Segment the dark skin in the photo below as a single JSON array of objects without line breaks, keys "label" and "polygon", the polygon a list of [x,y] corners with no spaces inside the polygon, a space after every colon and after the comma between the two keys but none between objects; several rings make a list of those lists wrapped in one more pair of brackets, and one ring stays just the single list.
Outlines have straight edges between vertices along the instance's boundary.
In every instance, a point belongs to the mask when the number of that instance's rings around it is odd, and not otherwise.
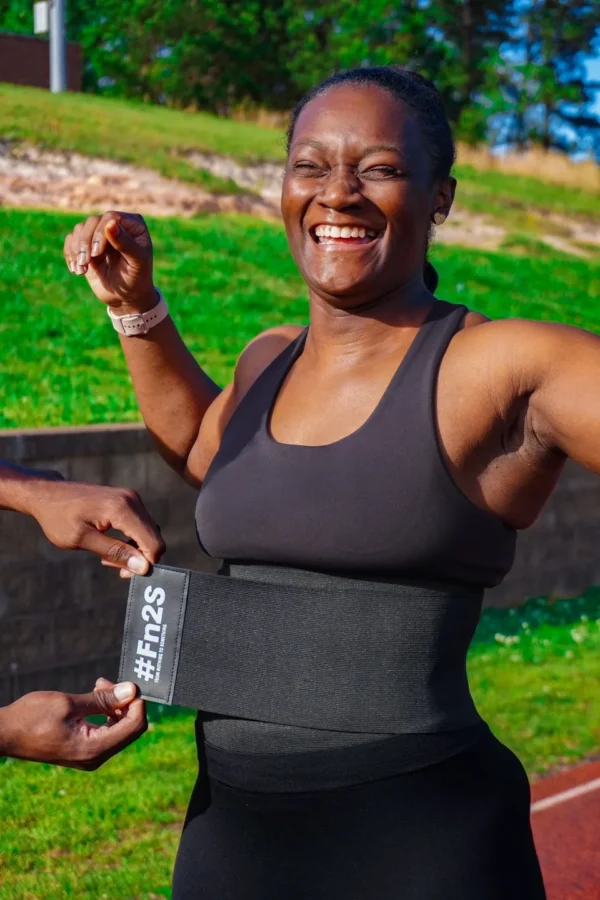
[{"label": "dark skin", "polygon": [[[295,127],[283,189],[282,210],[291,251],[309,287],[310,329],[304,352],[293,366],[277,398],[270,423],[273,439],[290,444],[323,445],[343,439],[363,424],[375,408],[435,300],[423,284],[423,260],[432,218],[437,211],[449,214],[454,196],[454,178],[436,181],[414,111],[378,87],[345,85],[332,88],[306,105]],[[567,456],[600,474],[600,338],[570,326],[516,320],[493,321],[471,311],[450,344],[440,367],[436,401],[437,423],[441,448],[456,484],[471,501],[517,529],[533,523],[555,485]],[[200,486],[231,414],[258,375],[302,329],[292,326],[273,329],[257,337],[241,355],[233,382],[221,392],[197,366],[169,319],[143,337],[121,339],[144,418],[163,455],[192,485]],[[114,212],[82,222],[65,241],[65,257],[72,271],[86,275],[95,294],[119,314],[150,309],[157,301],[152,291],[150,240],[139,216]],[[363,228],[366,234],[344,244],[333,236],[319,238],[314,230],[321,225]]]}]

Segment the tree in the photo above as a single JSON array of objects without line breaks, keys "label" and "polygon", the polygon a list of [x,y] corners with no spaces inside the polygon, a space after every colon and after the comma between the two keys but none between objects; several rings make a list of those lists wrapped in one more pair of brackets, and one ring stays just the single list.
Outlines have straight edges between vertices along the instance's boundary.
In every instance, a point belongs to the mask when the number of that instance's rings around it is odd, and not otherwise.
[{"label": "tree", "polygon": [[[359,66],[401,64],[416,68],[434,81],[441,92],[457,137],[473,144],[486,140],[523,146],[532,141],[545,147],[600,146],[600,125],[590,106],[596,86],[585,80],[584,57],[600,49],[600,0],[128,0],[68,0],[68,37],[82,44],[84,63],[84,89],[174,106],[202,108],[225,114],[243,103],[288,110],[309,88],[338,69]],[[0,29],[31,33],[33,22],[31,0],[0,0]]]},{"label": "tree", "polygon": [[497,70],[500,65],[499,47],[510,38],[514,0],[407,0],[392,2],[388,0],[333,0],[322,2],[304,2],[290,14],[289,31],[292,50],[289,66],[295,85],[304,90],[336,69],[360,65],[401,64],[416,68],[434,81],[444,97],[447,112],[460,138],[473,142],[485,140],[489,115],[505,109],[506,101],[497,84]]},{"label": "tree", "polygon": [[600,151],[600,119],[591,109],[599,85],[586,79],[585,58],[600,50],[600,4],[595,0],[528,0],[521,4],[519,19],[513,40],[514,58],[508,74],[506,90],[511,102],[511,112],[507,119],[506,139],[521,148],[535,142],[545,149],[556,148],[569,151],[576,147],[595,146]]}]

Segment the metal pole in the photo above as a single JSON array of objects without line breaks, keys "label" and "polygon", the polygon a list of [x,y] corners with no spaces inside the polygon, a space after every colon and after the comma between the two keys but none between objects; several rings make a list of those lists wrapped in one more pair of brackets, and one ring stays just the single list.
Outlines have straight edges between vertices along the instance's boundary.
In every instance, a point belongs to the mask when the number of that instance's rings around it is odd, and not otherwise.
[{"label": "metal pole", "polygon": [[64,92],[67,88],[67,63],[66,22],[66,0],[50,0],[50,90],[55,93]]}]

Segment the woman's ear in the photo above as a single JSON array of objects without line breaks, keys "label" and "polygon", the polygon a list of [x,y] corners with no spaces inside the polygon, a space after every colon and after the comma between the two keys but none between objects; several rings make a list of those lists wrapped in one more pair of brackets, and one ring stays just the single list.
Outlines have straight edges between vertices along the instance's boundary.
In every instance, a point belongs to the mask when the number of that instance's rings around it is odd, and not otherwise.
[{"label": "woman's ear", "polygon": [[454,200],[455,192],[457,183],[455,177],[450,177],[439,182],[434,192],[430,217],[432,222],[438,225],[442,224],[448,216]]}]

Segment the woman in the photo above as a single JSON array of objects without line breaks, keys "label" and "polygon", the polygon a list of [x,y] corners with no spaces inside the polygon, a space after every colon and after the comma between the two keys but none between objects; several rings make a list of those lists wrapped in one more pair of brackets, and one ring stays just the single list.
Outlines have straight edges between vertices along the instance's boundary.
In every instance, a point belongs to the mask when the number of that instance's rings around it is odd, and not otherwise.
[{"label": "woman", "polygon": [[[452,207],[454,147],[439,95],[431,83],[416,74],[387,67],[340,72],[307,95],[293,115],[281,205],[289,244],[310,293],[310,328],[280,327],[264,333],[243,350],[232,383],[220,392],[188,352],[153,290],[151,242],[142,218],[115,211],[79,224],[64,243],[67,265],[87,278],[96,295],[133,335],[121,339],[143,416],[164,458],[200,491],[196,521],[201,544],[239,578],[291,580],[300,577],[328,597],[337,590],[354,597],[376,585],[396,596],[400,625],[388,641],[385,618],[360,625],[387,649],[405,638],[404,689],[397,692],[399,728],[308,728],[289,720],[278,725],[204,713],[199,716],[198,739],[208,779],[198,782],[190,805],[174,873],[175,900],[198,898],[349,900],[538,900],[545,896],[529,825],[529,787],[521,764],[482,724],[459,681],[484,588],[499,583],[512,565],[516,531],[532,524],[553,489],[567,456],[600,473],[600,343],[594,335],[567,326],[515,320],[489,322],[483,315],[434,299],[438,276],[425,258],[432,224],[442,224]],[[328,676],[324,668],[308,673],[303,693],[310,703]],[[373,698],[371,723],[377,720],[377,698]],[[300,646],[283,648],[291,660]],[[339,629],[354,639],[347,621]]]}]

